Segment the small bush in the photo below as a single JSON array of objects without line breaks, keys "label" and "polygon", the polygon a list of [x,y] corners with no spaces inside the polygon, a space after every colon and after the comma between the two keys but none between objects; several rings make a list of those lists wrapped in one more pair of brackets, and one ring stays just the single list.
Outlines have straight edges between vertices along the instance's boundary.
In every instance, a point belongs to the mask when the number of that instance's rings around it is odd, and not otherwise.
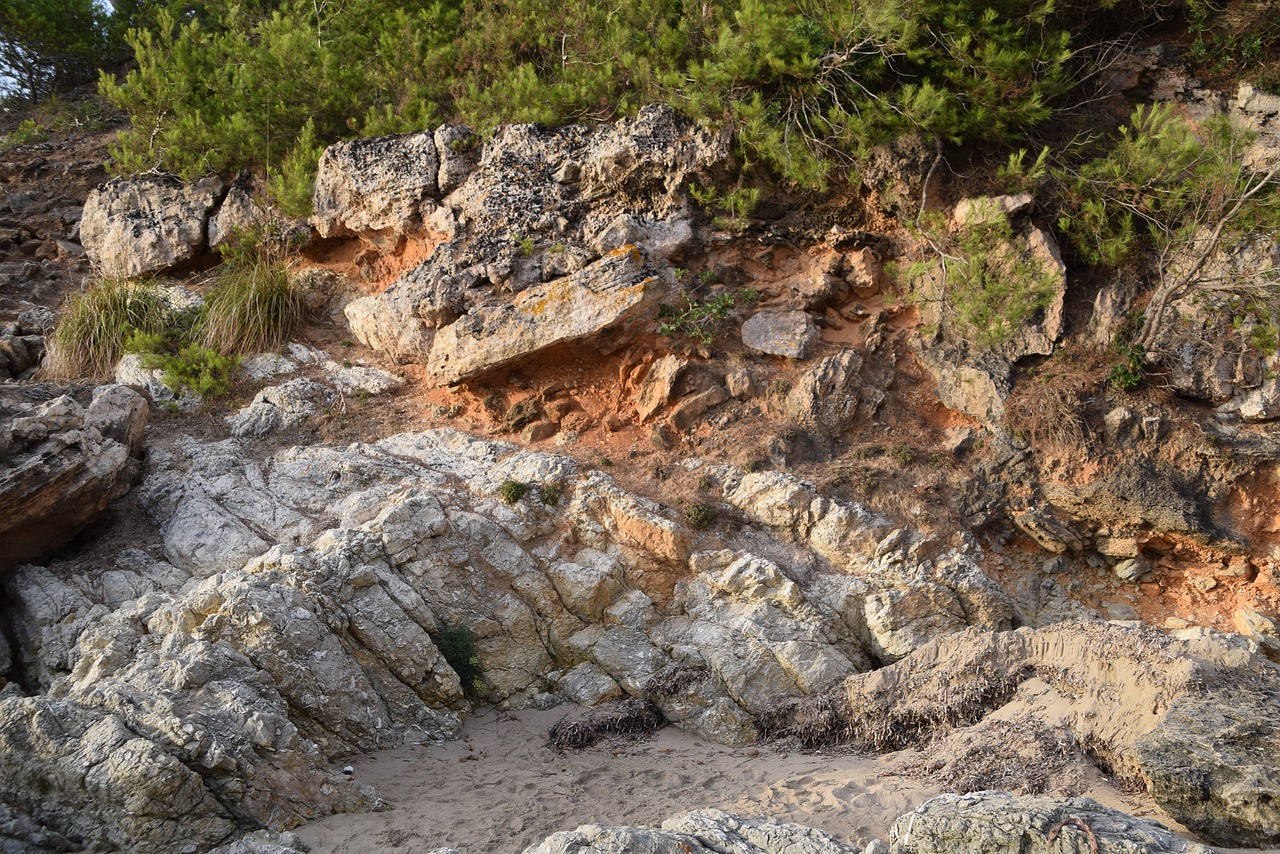
[{"label": "small bush", "polygon": [[281,347],[304,319],[305,311],[301,292],[288,277],[281,246],[277,240],[247,237],[225,253],[227,258],[214,288],[207,299],[203,325],[205,346],[225,354],[234,354],[269,351]]},{"label": "small bush", "polygon": [[445,660],[458,676],[464,691],[469,697],[473,696],[483,688],[483,671],[478,657],[474,632],[467,626],[460,624],[444,624],[433,640]]},{"label": "small bush", "polygon": [[900,443],[893,446],[889,452],[892,457],[901,467],[907,467],[915,463],[916,459],[916,452],[912,447],[904,443]]},{"label": "small bush", "polygon": [[526,484],[512,480],[506,480],[498,488],[498,495],[508,504],[513,505],[519,501],[526,493],[528,488]]},{"label": "small bush", "polygon": [[14,131],[0,138],[0,151],[5,151],[16,146],[46,141],[48,136],[44,128],[31,118],[20,123]]},{"label": "small bush", "polygon": [[659,307],[659,334],[667,337],[682,336],[691,338],[705,345],[713,342],[722,324],[735,304],[734,295],[725,292],[705,301],[696,300],[687,290],[683,295],[684,306],[663,305]]},{"label": "small bush", "polygon": [[116,277],[104,277],[68,297],[61,309],[59,321],[49,340],[49,350],[45,362],[45,373],[52,378],[65,379],[80,377],[99,379],[109,377],[125,350],[125,343],[134,333],[159,333],[166,327],[169,317],[168,303],[153,285]]},{"label": "small bush", "polygon": [[541,499],[544,505],[549,506],[557,506],[560,502],[562,498],[561,490],[557,487],[552,485],[542,485],[539,490]]},{"label": "small bush", "polygon": [[162,380],[175,394],[187,390],[199,396],[213,398],[225,395],[230,389],[232,379],[240,361],[235,356],[224,356],[210,349],[194,344],[187,344],[175,354],[155,354],[144,358],[144,365],[150,368],[159,368],[163,370]]},{"label": "small bush", "polygon": [[709,505],[700,503],[696,503],[688,507],[685,513],[687,523],[695,530],[705,530],[711,527],[715,518],[715,510]]}]

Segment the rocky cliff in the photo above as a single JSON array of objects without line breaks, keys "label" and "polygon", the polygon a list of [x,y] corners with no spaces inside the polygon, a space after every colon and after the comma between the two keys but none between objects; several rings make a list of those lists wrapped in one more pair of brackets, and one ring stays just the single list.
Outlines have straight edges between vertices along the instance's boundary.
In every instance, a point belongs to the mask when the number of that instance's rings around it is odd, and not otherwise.
[{"label": "rocky cliff", "polygon": [[[290,274],[328,282],[307,340],[245,361],[230,403],[173,396],[159,372],[128,355],[111,385],[57,387],[25,379],[0,389],[5,469],[0,479],[0,758],[0,838],[27,851],[299,851],[288,829],[320,816],[389,806],[333,763],[347,755],[449,738],[479,703],[510,709],[631,700],[650,715],[722,744],[846,745],[872,754],[965,739],[973,756],[1006,751],[1012,704],[1035,710],[1017,723],[1054,736],[1148,794],[1169,818],[1214,844],[1267,846],[1280,843],[1277,639],[1280,443],[1267,378],[1276,357],[1249,353],[1247,329],[1216,361],[1188,342],[1169,386],[1212,412],[1155,392],[1123,396],[1090,378],[1080,295],[1032,196],[962,197],[956,185],[941,212],[959,229],[996,210],[1009,222],[1000,257],[1035,260],[1053,281],[1048,305],[999,348],[980,350],[956,336],[950,317],[901,299],[883,267],[910,253],[887,200],[859,190],[814,201],[777,188],[752,225],[715,219],[689,195],[736,171],[728,140],[660,107],[600,128],[507,126],[485,141],[461,127],[335,145],[323,155],[315,195],[314,236]],[[116,273],[180,275],[197,305],[208,247],[266,212],[240,185],[148,178],[107,183],[88,197],[78,235],[93,262]],[[1202,851],[1201,846],[1086,800],[1020,800],[959,786],[898,820],[883,852],[1047,850]],[[811,828],[695,812],[654,830],[587,827],[553,836],[529,851],[862,851]],[[28,377],[43,335],[34,286],[5,332],[13,377]],[[918,188],[929,161],[883,150],[888,189]],[[1198,306],[1174,306],[1190,329]]]}]

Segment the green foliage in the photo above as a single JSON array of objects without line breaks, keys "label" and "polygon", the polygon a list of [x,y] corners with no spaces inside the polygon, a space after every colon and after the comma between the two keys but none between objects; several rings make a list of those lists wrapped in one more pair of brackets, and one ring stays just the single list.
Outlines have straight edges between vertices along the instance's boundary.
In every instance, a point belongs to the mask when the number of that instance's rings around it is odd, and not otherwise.
[{"label": "green foliage", "polygon": [[995,350],[1012,340],[1019,330],[1051,304],[1060,284],[1056,271],[1022,241],[1016,240],[1006,215],[990,210],[975,217],[977,221],[948,233],[940,217],[924,217],[919,231],[925,250],[923,259],[908,266],[903,272],[917,299],[934,304],[941,320],[951,333],[982,349]]},{"label": "green foliage", "polygon": [[458,676],[462,687],[467,696],[473,697],[484,688],[483,672],[477,652],[475,633],[468,627],[461,624],[443,624],[433,640],[442,655]]},{"label": "green foliage", "polygon": [[916,452],[910,445],[903,443],[897,443],[890,448],[889,452],[890,456],[902,467],[908,467],[914,464],[916,460]]},{"label": "green foliage", "polygon": [[42,142],[49,138],[44,128],[33,119],[26,119],[12,132],[0,138],[0,151],[5,151],[16,146]]},{"label": "green foliage", "polygon": [[307,119],[296,141],[278,169],[268,169],[267,193],[277,208],[286,216],[305,218],[311,216],[314,185],[319,160],[324,148],[317,140],[314,121]]},{"label": "green foliage", "polygon": [[225,259],[214,287],[207,297],[205,312],[201,325],[203,345],[224,354],[237,354],[273,350],[284,344],[302,321],[305,315],[301,292],[287,274],[282,246],[278,239],[255,234],[239,237],[223,250]]},{"label": "green foliage", "polygon": [[508,504],[513,505],[519,501],[526,493],[528,488],[526,484],[513,480],[506,480],[499,486],[498,491],[499,496]]},{"label": "green foliage", "polygon": [[0,94],[11,92],[33,101],[91,78],[107,44],[106,14],[94,0],[0,0]]},{"label": "green foliage", "polygon": [[659,307],[659,334],[670,337],[685,336],[706,345],[713,342],[722,324],[736,303],[732,293],[722,293],[704,301],[696,299],[688,290],[682,294],[683,306],[663,305]]},{"label": "green foliage", "polygon": [[100,379],[110,376],[125,349],[125,342],[136,333],[158,333],[166,327],[169,317],[169,307],[160,292],[151,284],[114,277],[103,277],[92,282],[83,290],[71,294],[61,308],[58,323],[50,337],[48,353],[44,363],[44,374],[57,379],[85,378]]},{"label": "green foliage", "polygon": [[562,498],[562,493],[559,488],[553,485],[544,485],[540,486],[539,490],[541,499],[544,505],[549,506],[557,506],[560,502]]},{"label": "green foliage", "polygon": [[219,397],[228,393],[235,372],[240,360],[234,356],[223,356],[215,351],[196,344],[186,344],[175,353],[153,352],[143,355],[143,365],[150,369],[162,369],[162,382],[175,393],[187,391],[205,398]]},{"label": "green foliage", "polygon": [[[189,9],[175,0],[130,0],[114,26],[132,25],[125,37],[137,64],[121,83],[103,76],[102,91],[134,120],[114,151],[119,172],[157,167],[189,175],[259,164],[286,174],[310,160],[296,144],[309,119],[317,145],[351,135],[376,135],[427,127],[447,117],[488,132],[501,123],[605,120],[652,102],[670,103],[707,122],[732,125],[747,165],[763,162],[793,183],[821,188],[836,169],[851,166],[873,146],[909,132],[952,141],[1004,140],[1049,117],[1051,101],[1070,87],[1075,56],[1067,26],[1098,4],[1082,0],[1056,5],[1050,0],[881,0],[831,4],[797,0],[732,0],[722,3],[687,4],[664,0],[563,3],[556,0],[393,0],[206,2]],[[741,228],[757,198],[748,188],[721,199],[726,227]]]},{"label": "green foliage", "polygon": [[700,503],[691,504],[686,510],[685,517],[690,527],[698,531],[709,529],[715,520],[715,509],[709,505]]},{"label": "green foliage", "polygon": [[738,187],[722,194],[714,189],[690,183],[689,189],[691,198],[706,210],[714,212],[713,223],[717,228],[740,232],[746,230],[750,223],[749,217],[758,205],[761,198],[761,190],[756,187]]}]

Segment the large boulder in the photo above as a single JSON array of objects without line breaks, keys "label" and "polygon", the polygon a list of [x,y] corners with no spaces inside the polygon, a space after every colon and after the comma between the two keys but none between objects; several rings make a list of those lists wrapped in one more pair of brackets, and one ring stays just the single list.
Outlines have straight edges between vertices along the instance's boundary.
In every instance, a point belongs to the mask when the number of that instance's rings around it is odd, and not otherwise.
[{"label": "large boulder", "polygon": [[84,206],[80,229],[81,241],[92,262],[106,274],[132,277],[167,271],[193,260],[207,245],[207,227],[210,216],[222,197],[223,185],[217,178],[207,178],[186,184],[173,177],[145,176],[136,178],[115,178],[91,193]]},{"label": "large boulder", "polygon": [[[544,299],[565,304],[563,291],[610,272],[616,259],[639,247],[651,274],[663,269],[674,255],[687,250],[693,238],[685,187],[717,171],[728,158],[727,139],[704,130],[667,107],[648,107],[635,116],[602,127],[514,125],[501,127],[477,154],[469,136],[450,136],[444,143],[457,149],[445,158],[452,190],[429,215],[431,230],[444,238],[424,264],[405,273],[382,293],[353,301],[345,310],[355,336],[373,348],[442,366],[446,346],[493,328],[507,333],[506,316],[516,315],[516,339],[529,333],[527,312]],[[608,327],[611,347],[626,336],[609,323],[592,322],[593,328],[572,333],[569,339],[589,338]],[[450,383],[462,375],[446,369],[439,376]],[[551,328],[560,318],[552,316],[539,324]],[[532,297],[522,292],[540,287],[547,289]],[[587,302],[599,304],[599,285],[589,288],[598,294]],[[446,340],[438,348],[432,345],[438,333]],[[361,204],[353,189],[351,205]],[[574,315],[583,307],[566,305]]]},{"label": "large boulder", "polygon": [[1144,778],[1157,803],[1193,831],[1218,844],[1239,847],[1275,848],[1280,845],[1280,726],[1280,693],[1245,692],[1237,696],[1186,697],[1176,703],[1159,727],[1139,741],[1135,749]]},{"label": "large boulder", "polygon": [[891,828],[890,849],[894,854],[1016,854],[1096,854],[1103,851],[1116,854],[1212,854],[1212,849],[1181,837],[1155,821],[1132,816],[1085,798],[1016,797],[1006,792],[980,792],[966,795],[948,794],[937,796],[896,820]]},{"label": "large boulder", "polygon": [[614,252],[572,276],[528,288],[509,303],[470,313],[436,333],[427,362],[429,369],[440,381],[450,383],[471,378],[536,354],[551,347],[591,339],[608,330],[628,325],[647,315],[667,289],[650,266],[645,255],[638,247],[628,246]]},{"label": "large boulder", "polygon": [[863,848],[844,843],[820,830],[761,818],[749,819],[719,810],[698,810],[667,820],[658,828],[609,828],[597,825],[584,825],[573,831],[555,833],[542,842],[524,849],[523,854],[623,854],[642,851],[651,854],[712,854],[717,851],[735,854],[861,854]]},{"label": "large boulder", "polygon": [[438,192],[437,176],[440,164],[432,132],[423,131],[404,135],[341,142],[328,147],[320,159],[313,197],[314,212],[311,222],[321,237],[361,234],[371,236],[386,234],[394,238],[421,226],[425,212],[432,208]]},{"label": "large boulder", "polygon": [[9,463],[0,474],[0,539],[6,546],[0,550],[0,571],[54,554],[128,490],[134,469],[129,453],[140,448],[142,427],[146,418],[145,403],[134,393],[121,387],[111,387],[98,393],[88,415],[74,399],[65,395],[25,411],[10,409],[1,413],[9,422],[4,451]]}]

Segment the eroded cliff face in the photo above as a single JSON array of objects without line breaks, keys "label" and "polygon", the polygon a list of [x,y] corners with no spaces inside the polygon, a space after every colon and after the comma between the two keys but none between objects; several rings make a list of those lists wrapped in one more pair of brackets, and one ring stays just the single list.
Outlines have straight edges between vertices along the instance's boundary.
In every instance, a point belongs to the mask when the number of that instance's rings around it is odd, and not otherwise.
[{"label": "eroded cliff face", "polygon": [[[736,232],[689,200],[689,184],[713,185],[735,169],[727,140],[659,107],[601,128],[505,127],[483,143],[461,127],[333,146],[322,161],[311,244],[293,270],[318,282],[320,319],[284,352],[248,359],[232,403],[176,398],[133,356],[106,387],[6,386],[1,536],[0,747],[0,833],[36,850],[290,850],[295,840],[278,832],[331,812],[379,809],[378,794],[331,768],[343,755],[450,737],[478,702],[512,708],[633,698],[701,737],[734,746],[777,737],[890,751],[955,732],[974,750],[1005,750],[1008,703],[1036,699],[1025,725],[1064,736],[1147,789],[1170,817],[1221,844],[1277,844],[1277,651],[1280,442],[1267,396],[1275,356],[1246,357],[1249,335],[1222,341],[1233,361],[1193,348],[1169,371],[1173,388],[1217,406],[1210,416],[1156,391],[1123,396],[1102,386],[1070,275],[1031,197],[962,198],[958,186],[930,193],[957,228],[994,209],[1009,218],[1008,257],[1037,257],[1054,276],[1050,305],[1000,348],[980,350],[948,333],[949,319],[902,299],[883,266],[908,252],[889,193],[919,191],[930,157],[880,151],[886,184],[814,201],[776,192],[751,228]],[[147,180],[106,186],[90,200],[83,237],[91,257],[179,272],[238,223],[270,214],[238,188]],[[1138,850],[1200,850],[1094,804],[934,801],[903,821],[893,851],[1020,850],[1026,827],[1076,816]],[[805,828],[694,814],[658,831],[581,828],[535,850],[610,850],[641,842],[659,850],[855,850]],[[3,334],[38,354],[39,318],[28,315]]]}]

